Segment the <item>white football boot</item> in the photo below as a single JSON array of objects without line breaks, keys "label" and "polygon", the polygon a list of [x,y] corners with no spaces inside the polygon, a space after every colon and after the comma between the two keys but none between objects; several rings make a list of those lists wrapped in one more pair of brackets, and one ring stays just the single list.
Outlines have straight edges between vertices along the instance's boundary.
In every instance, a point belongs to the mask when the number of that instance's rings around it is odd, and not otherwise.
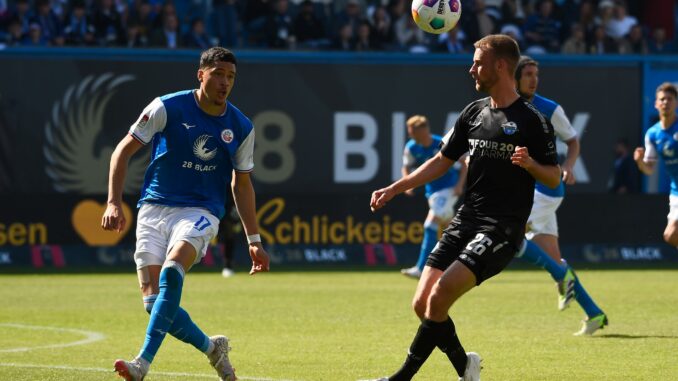
[{"label": "white football boot", "polygon": [[211,364],[216,371],[221,381],[236,381],[237,377],[228,357],[228,353],[230,350],[228,339],[224,336],[213,336],[209,339],[214,345],[214,350],[207,356]]},{"label": "white football boot", "polygon": [[127,381],[142,381],[148,371],[148,369],[137,357],[131,361],[127,361],[119,359],[115,361],[114,365],[114,369],[118,374],[119,377],[123,378]]}]

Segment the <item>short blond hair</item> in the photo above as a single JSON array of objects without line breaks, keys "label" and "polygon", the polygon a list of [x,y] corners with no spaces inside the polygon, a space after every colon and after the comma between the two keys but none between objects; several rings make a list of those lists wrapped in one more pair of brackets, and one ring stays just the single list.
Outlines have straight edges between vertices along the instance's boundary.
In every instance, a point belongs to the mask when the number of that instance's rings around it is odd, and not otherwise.
[{"label": "short blond hair", "polygon": [[486,36],[474,43],[475,48],[487,51],[491,51],[495,59],[503,59],[508,63],[509,73],[513,78],[515,75],[516,68],[521,57],[520,49],[517,42],[511,36],[500,34],[493,34]]},{"label": "short blond hair", "polygon": [[406,121],[406,125],[411,128],[416,129],[427,127],[429,127],[429,122],[427,118],[425,116],[421,115],[415,115],[411,117]]}]

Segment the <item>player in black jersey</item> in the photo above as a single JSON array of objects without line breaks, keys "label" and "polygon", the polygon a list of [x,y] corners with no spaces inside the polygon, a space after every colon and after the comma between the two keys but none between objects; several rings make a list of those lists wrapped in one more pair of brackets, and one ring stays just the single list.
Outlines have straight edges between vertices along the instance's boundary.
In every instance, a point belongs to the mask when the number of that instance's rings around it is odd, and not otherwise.
[{"label": "player in black jersey", "polygon": [[535,179],[551,187],[557,186],[561,175],[557,160],[553,129],[549,121],[528,102],[517,94],[513,75],[520,56],[519,48],[514,39],[504,35],[489,35],[476,42],[472,66],[469,72],[475,81],[476,90],[489,93],[489,97],[472,102],[462,112],[439,153],[412,173],[387,187],[373,192],[370,204],[373,211],[381,208],[397,194],[429,182],[443,174],[465,153],[470,154],[465,201],[430,255],[414,296],[413,308],[422,321],[403,366],[392,376],[380,380],[397,381],[410,380],[437,346],[448,356],[462,381],[479,381],[481,356],[472,352],[466,354],[455,332],[455,327],[448,313],[453,303],[469,290],[503,270],[517,251],[523,239],[526,223],[532,207]]}]

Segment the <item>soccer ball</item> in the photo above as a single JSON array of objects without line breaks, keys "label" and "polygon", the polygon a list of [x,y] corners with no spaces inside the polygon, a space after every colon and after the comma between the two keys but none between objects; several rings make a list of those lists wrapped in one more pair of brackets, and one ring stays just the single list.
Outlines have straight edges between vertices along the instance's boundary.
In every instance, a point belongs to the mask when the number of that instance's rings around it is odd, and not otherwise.
[{"label": "soccer ball", "polygon": [[437,34],[441,34],[453,29],[459,20],[461,13],[461,5],[460,0],[412,0],[411,10],[413,18],[418,27],[427,32]]}]

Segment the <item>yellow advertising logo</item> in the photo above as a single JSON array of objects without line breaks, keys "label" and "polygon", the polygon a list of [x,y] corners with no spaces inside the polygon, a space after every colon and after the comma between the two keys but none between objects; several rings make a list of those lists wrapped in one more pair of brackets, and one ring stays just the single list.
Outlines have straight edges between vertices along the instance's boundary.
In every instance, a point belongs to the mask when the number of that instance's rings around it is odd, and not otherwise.
[{"label": "yellow advertising logo", "polygon": [[340,220],[332,219],[327,215],[300,216],[295,214],[285,221],[282,217],[286,204],[284,198],[274,198],[262,205],[257,212],[257,220],[261,236],[270,244],[376,244],[380,243],[401,244],[408,243],[419,244],[423,236],[423,226],[421,222],[415,222],[393,221],[389,215],[383,215],[379,221],[358,221],[351,214]]},{"label": "yellow advertising logo", "polygon": [[101,219],[106,208],[106,204],[101,204],[92,200],[84,200],[75,207],[72,214],[72,225],[79,236],[90,246],[109,246],[117,244],[128,232],[133,222],[132,220],[133,216],[131,210],[127,204],[123,202],[122,207],[125,218],[127,222],[124,229],[119,233],[116,231],[106,231],[101,228]]}]

